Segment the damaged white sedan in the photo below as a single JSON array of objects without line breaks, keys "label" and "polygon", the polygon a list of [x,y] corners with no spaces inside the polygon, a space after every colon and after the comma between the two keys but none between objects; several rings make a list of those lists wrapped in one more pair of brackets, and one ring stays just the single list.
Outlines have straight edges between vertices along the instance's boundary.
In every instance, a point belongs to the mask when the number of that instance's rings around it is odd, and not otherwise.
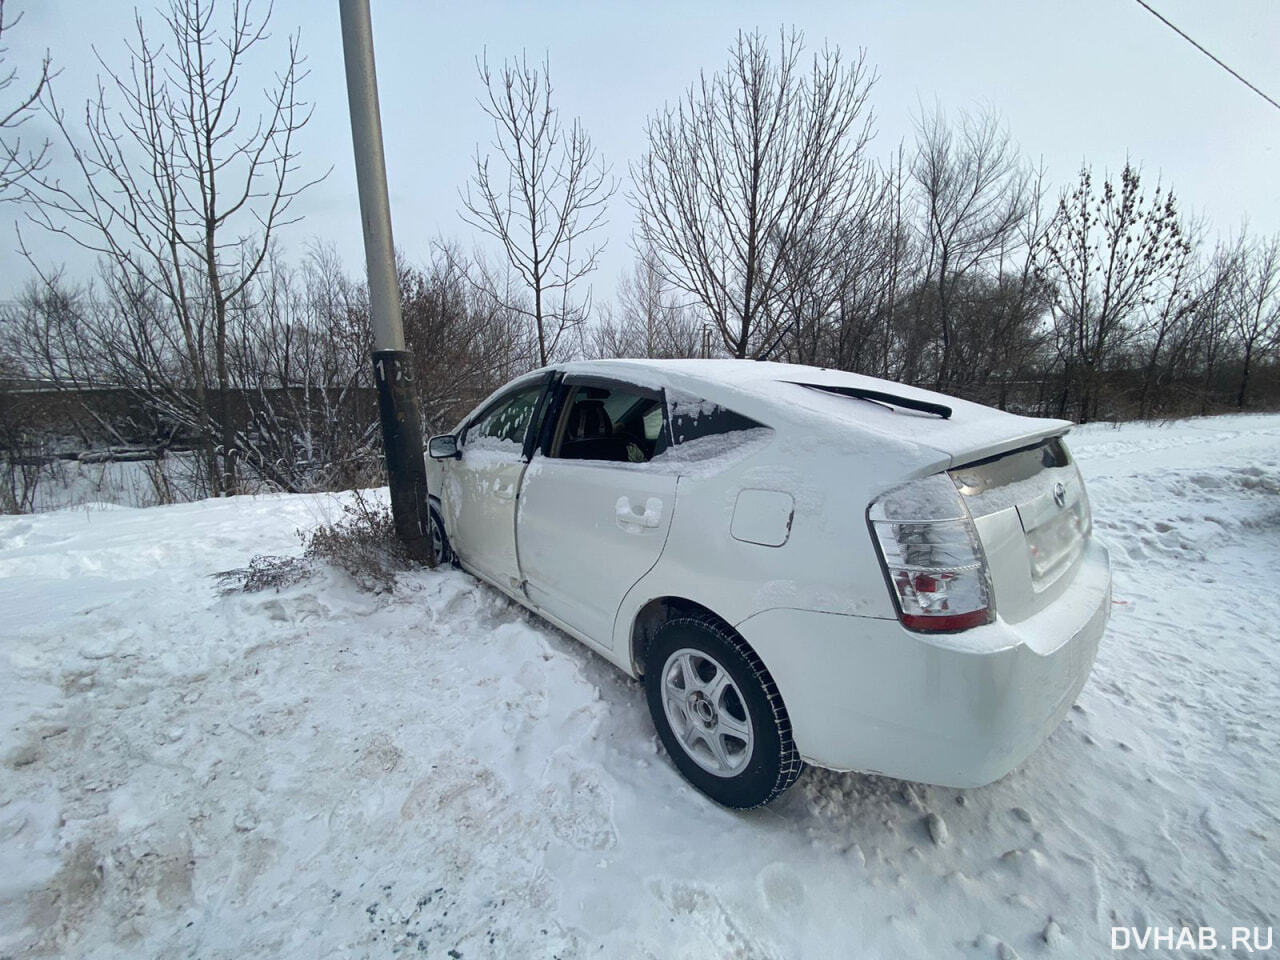
[{"label": "damaged white sedan", "polygon": [[837,371],[753,361],[624,361],[574,362],[530,373],[496,392],[450,433],[428,443],[435,548],[644,682],[653,722],[675,765],[689,781],[720,804],[742,808],[769,802],[795,781],[805,763],[958,787],[985,785],[1009,772],[1046,738],[1074,702],[1089,673],[1111,606],[1108,553],[1093,537],[1085,487],[1063,441],[1069,422],[1021,417],[914,388]]}]

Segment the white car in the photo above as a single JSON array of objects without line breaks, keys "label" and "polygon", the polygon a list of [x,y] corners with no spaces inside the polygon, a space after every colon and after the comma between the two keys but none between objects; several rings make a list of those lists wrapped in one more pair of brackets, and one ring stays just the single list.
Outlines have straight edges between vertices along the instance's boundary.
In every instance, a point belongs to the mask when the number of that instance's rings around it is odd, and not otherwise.
[{"label": "white car", "polygon": [[644,682],[653,722],[676,767],[695,786],[723,805],[742,808],[767,803],[794,782],[804,763],[957,787],[983,786],[1012,770],[1056,727],[1086,681],[1111,608],[1109,555],[1093,537],[1084,483],[1063,442],[1069,422],[1022,417],[907,386],[836,371],[757,361],[619,361],[570,362],[525,375],[494,393],[451,433],[429,441],[433,533],[437,550]]}]

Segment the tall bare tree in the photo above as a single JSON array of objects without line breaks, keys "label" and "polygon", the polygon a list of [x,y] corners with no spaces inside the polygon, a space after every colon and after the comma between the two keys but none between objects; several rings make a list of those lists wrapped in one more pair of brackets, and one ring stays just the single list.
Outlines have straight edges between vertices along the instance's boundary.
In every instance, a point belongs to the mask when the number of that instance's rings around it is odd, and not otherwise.
[{"label": "tall bare tree", "polygon": [[540,364],[545,365],[555,354],[565,334],[582,323],[589,310],[589,295],[579,300],[575,288],[596,266],[605,241],[593,241],[592,234],[604,221],[607,203],[617,186],[577,117],[565,127],[553,102],[549,60],[536,67],[524,56],[507,62],[494,74],[484,58],[476,64],[487,94],[480,104],[494,125],[493,149],[502,160],[491,167],[493,156],[475,151],[473,178],[463,194],[463,220],[496,239],[532,299],[526,308],[522,298],[502,297],[507,307],[526,314],[535,326]]},{"label": "tall bare tree", "polygon": [[1215,387],[1230,347],[1233,319],[1231,307],[1240,282],[1240,275],[1245,268],[1246,238],[1242,233],[1233,243],[1220,240],[1202,273],[1193,299],[1195,307],[1190,323],[1192,335],[1188,350],[1191,360],[1189,373],[1199,373],[1198,391],[1199,399],[1197,412],[1204,416],[1211,411],[1217,392]]},{"label": "tall bare tree", "polygon": [[1200,275],[1202,267],[1195,252],[1200,243],[1201,228],[1197,223],[1184,228],[1184,242],[1172,248],[1169,262],[1154,282],[1139,311],[1138,331],[1141,343],[1139,353],[1143,361],[1141,389],[1138,400],[1137,418],[1145,419],[1153,412],[1158,399],[1156,395],[1161,384],[1163,368],[1166,375],[1176,369],[1177,361],[1190,333],[1188,327],[1196,315],[1196,295],[1204,289]]},{"label": "tall bare tree", "polygon": [[862,54],[847,64],[837,48],[824,48],[805,66],[803,36],[794,31],[781,33],[775,54],[763,35],[739,33],[725,69],[694,84],[676,106],[666,108],[647,122],[648,151],[631,169],[640,246],[654,250],[667,282],[696,299],[717,327],[726,349],[737,358],[767,348],[782,311],[780,300],[797,275],[821,274],[829,268],[828,258],[850,211],[863,197],[864,149],[871,135],[871,115],[867,100],[873,81]]},{"label": "tall bare tree", "polygon": [[994,113],[964,114],[953,128],[939,108],[917,122],[917,152],[910,172],[917,185],[922,212],[923,249],[940,339],[934,387],[941,390],[952,381],[956,334],[955,300],[960,287],[972,279],[975,271],[995,263],[996,271],[1028,214],[1031,179],[1014,144]]},{"label": "tall bare tree", "polygon": [[1173,194],[1157,185],[1149,196],[1142,191],[1140,171],[1126,163],[1118,185],[1106,179],[1100,192],[1094,187],[1092,172],[1084,167],[1074,188],[1062,194],[1056,212],[1038,248],[1037,271],[1052,290],[1056,346],[1065,370],[1064,388],[1059,405],[1059,415],[1066,414],[1070,395],[1074,392],[1081,421],[1096,418],[1099,401],[1097,392],[1102,372],[1133,328],[1137,312],[1149,303],[1157,286],[1169,278],[1190,249]]},{"label": "tall bare tree", "polygon": [[1245,251],[1234,292],[1232,307],[1232,331],[1241,352],[1241,373],[1235,402],[1238,409],[1246,406],[1250,375],[1263,348],[1275,345],[1280,335],[1280,234],[1265,240],[1242,243]]},{"label": "tall bare tree", "polygon": [[73,122],[47,87],[43,102],[79,175],[71,183],[45,174],[28,178],[32,219],[104,258],[114,279],[137,287],[135,300],[160,304],[176,323],[190,383],[191,401],[206,448],[213,493],[236,492],[236,459],[240,455],[232,413],[228,361],[229,306],[246,291],[266,261],[274,234],[294,219],[290,211],[299,194],[315,181],[300,180],[296,138],[312,114],[298,93],[306,74],[295,36],[290,37],[273,84],[256,104],[239,89],[244,71],[267,43],[270,8],[250,0],[172,0],[159,25],[166,39],[159,41],[138,14],[127,70],[117,71],[103,61],[97,94],[85,104],[81,123]]},{"label": "tall bare tree", "polygon": [[50,58],[46,53],[34,83],[19,93],[16,100],[9,102],[7,90],[18,80],[16,68],[6,69],[7,49],[3,44],[7,34],[23,18],[21,13],[9,18],[6,12],[4,0],[0,0],[0,200],[9,198],[13,187],[24,177],[41,169],[47,160],[48,144],[43,143],[32,149],[23,146],[17,129],[30,117],[50,79]]}]

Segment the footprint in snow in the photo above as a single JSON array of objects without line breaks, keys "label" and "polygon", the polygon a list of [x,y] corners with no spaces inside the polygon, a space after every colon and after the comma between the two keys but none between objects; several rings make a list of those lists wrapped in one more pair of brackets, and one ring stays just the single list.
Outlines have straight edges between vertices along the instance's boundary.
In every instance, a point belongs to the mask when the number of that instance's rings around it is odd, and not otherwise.
[{"label": "footprint in snow", "polygon": [[393,772],[399,764],[403,756],[402,751],[384,734],[376,734],[363,749],[353,768],[353,772],[364,778],[371,778]]},{"label": "footprint in snow", "polygon": [[797,914],[803,912],[806,899],[806,889],[802,878],[791,866],[775,861],[761,870],[757,878],[761,897],[766,908],[782,914]]},{"label": "footprint in snow", "polygon": [[[613,795],[603,783],[598,768],[584,766],[573,769],[569,774],[566,782],[558,779],[543,788],[540,799],[550,818],[553,831],[559,839],[573,848],[586,851],[601,851],[614,847],[618,841],[613,816]],[[554,776],[556,771],[550,765],[557,763],[555,758],[549,763],[549,773]]]},{"label": "footprint in snow", "polygon": [[992,956],[1000,960],[1020,960],[1019,956],[1012,946],[997,938],[985,933],[979,935],[973,942],[973,946],[982,952],[981,956]]},{"label": "footprint in snow", "polygon": [[[677,924],[685,923],[698,929],[714,947],[711,955],[758,958],[762,960],[772,960],[778,955],[745,933],[712,891],[706,887],[681,881],[673,882],[652,881],[651,888],[660,901],[664,903],[675,917]],[[684,935],[683,941],[692,939]]]}]

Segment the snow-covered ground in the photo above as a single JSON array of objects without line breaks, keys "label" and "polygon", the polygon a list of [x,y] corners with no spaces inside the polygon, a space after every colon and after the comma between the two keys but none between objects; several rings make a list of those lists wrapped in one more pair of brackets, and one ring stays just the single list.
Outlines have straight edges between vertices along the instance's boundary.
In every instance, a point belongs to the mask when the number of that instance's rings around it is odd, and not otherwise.
[{"label": "snow-covered ground", "polygon": [[245,565],[253,554],[297,553],[296,530],[338,513],[333,497],[271,496],[142,509],[90,507],[0,520],[0,957],[581,957],[721,958],[1111,957],[1111,927],[1280,927],[1280,415],[1077,429],[1072,444],[1089,482],[1097,531],[1113,547],[1116,607],[1094,674],[1070,717],[1023,767],[994,786],[968,792],[813,770],[772,807],[740,815],[717,808],[686,785],[658,749],[639,685],[459,571],[405,573],[393,595],[362,594],[339,572],[276,592],[220,596],[210,573]]}]

